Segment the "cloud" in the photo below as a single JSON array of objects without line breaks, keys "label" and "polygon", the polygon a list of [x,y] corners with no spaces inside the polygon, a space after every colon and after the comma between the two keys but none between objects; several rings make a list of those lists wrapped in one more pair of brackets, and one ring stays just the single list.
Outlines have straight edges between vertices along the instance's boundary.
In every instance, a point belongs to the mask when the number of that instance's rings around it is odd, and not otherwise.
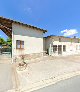
[{"label": "cloud", "polygon": [[64,33],[68,31],[67,29],[62,31],[60,32],[63,33]]},{"label": "cloud", "polygon": [[64,35],[62,36],[71,36],[77,34],[79,32],[75,29],[71,29],[69,30],[67,29],[60,32]]},{"label": "cloud", "polygon": [[29,8],[24,8],[24,12],[27,13],[32,13],[32,8],[28,7]]},{"label": "cloud", "polygon": [[32,12],[32,9],[31,8],[27,8],[28,13],[29,12]]}]

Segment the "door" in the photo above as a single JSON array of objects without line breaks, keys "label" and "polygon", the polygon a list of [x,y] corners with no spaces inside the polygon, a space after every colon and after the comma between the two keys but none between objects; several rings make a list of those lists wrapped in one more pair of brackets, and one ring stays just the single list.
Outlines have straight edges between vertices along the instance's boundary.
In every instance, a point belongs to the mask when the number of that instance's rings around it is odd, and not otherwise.
[{"label": "door", "polygon": [[62,45],[58,45],[58,54],[62,54]]}]

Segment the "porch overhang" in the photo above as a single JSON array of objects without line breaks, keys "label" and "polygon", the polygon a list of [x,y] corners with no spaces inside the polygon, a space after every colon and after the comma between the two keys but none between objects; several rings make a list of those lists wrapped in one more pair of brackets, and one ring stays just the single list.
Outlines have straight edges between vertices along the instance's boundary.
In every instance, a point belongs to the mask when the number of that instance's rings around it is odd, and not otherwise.
[{"label": "porch overhang", "polygon": [[0,28],[5,34],[11,38],[12,38],[12,20],[7,19],[2,17],[0,17]]},{"label": "porch overhang", "polygon": [[27,27],[30,28],[36,29],[43,32],[44,33],[48,31],[43,29],[30,25],[26,24],[16,21],[2,17],[0,17],[0,28],[5,34],[11,38],[12,36],[12,23],[16,23]]}]

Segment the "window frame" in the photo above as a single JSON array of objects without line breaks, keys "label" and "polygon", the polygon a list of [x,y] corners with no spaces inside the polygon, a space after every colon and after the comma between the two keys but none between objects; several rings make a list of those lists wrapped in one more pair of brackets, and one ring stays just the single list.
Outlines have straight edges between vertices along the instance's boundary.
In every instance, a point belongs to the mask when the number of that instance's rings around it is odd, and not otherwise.
[{"label": "window frame", "polygon": [[66,45],[63,45],[63,52],[66,52]]},{"label": "window frame", "polygon": [[[25,47],[22,48],[23,45],[24,47],[24,42],[25,41],[20,40],[16,40],[16,49],[25,49],[23,48]],[[21,46],[18,48],[18,41],[21,43],[19,45]],[[23,43],[23,44],[22,44],[22,43]]]},{"label": "window frame", "polygon": [[53,52],[56,53],[57,51],[57,47],[58,49],[57,45],[53,45]]}]

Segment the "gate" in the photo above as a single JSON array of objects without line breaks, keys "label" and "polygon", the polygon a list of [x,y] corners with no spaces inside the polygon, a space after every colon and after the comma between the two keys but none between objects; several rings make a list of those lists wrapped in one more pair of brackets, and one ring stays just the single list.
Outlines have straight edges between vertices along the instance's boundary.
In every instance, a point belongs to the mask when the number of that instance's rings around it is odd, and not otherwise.
[{"label": "gate", "polygon": [[4,55],[8,57],[12,57],[12,48],[0,48],[0,55]]}]

